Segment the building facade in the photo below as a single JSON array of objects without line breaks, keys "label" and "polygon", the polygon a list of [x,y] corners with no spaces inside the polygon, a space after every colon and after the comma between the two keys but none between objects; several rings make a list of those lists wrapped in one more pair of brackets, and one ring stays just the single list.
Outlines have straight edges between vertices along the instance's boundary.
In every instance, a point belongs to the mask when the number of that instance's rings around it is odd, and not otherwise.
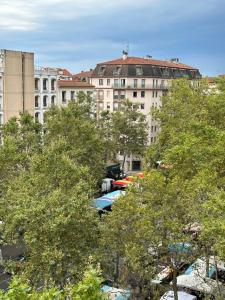
[{"label": "building facade", "polygon": [[35,68],[35,95],[34,99],[35,115],[35,119],[42,123],[44,122],[44,115],[47,110],[53,105],[64,106],[68,105],[69,101],[76,100],[77,94],[81,92],[92,94],[95,87],[86,82],[82,82],[78,77],[74,79],[72,74],[68,70],[64,69],[54,68],[43,68]]},{"label": "building facade", "polygon": [[2,49],[0,52],[0,124],[3,124],[8,121],[9,118],[13,116],[19,116],[19,113],[23,111],[27,111],[33,115],[34,113],[34,107],[33,103],[34,93],[34,54],[26,52],[16,51]]},{"label": "building facade", "polygon": [[[143,112],[146,116],[148,124],[148,136],[150,144],[155,142],[160,128],[159,128],[156,120],[151,117],[150,112],[152,107],[161,107],[161,97],[169,89],[172,79],[183,78],[187,78],[191,80],[196,80],[202,77],[199,70],[190,66],[180,63],[178,59],[174,59],[170,61],[162,61],[150,58],[128,57],[127,53],[123,52],[123,57],[115,60],[99,63],[93,71],[90,82],[95,86],[96,99],[98,112],[105,110],[114,111],[119,110],[125,98],[136,104],[137,103],[141,112]],[[126,162],[126,171],[132,171],[138,169],[140,166],[140,159],[131,156]]]}]

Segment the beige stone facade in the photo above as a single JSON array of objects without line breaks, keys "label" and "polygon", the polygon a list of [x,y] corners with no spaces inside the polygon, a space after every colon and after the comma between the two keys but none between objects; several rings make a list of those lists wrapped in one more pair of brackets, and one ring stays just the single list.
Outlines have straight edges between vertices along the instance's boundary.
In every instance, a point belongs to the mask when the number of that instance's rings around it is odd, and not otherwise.
[{"label": "beige stone facade", "polygon": [[34,54],[25,52],[18,51],[4,50],[0,50],[0,108],[1,120],[0,120],[2,124],[8,121],[9,118],[15,116],[19,116],[19,112],[26,111],[33,115],[34,111],[33,99],[34,97]]}]

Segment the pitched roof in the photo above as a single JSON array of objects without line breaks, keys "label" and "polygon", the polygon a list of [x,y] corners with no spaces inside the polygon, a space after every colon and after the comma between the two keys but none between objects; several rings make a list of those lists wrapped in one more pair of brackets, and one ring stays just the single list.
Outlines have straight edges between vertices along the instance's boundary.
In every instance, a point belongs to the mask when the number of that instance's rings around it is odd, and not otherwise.
[{"label": "pitched roof", "polygon": [[89,70],[91,71],[82,71],[79,73],[73,75],[73,77],[74,77],[77,78],[75,77],[79,78],[83,77],[83,78],[87,77],[91,77],[91,76],[93,72],[93,70]]},{"label": "pitched roof", "polygon": [[58,68],[59,75],[64,75],[65,76],[72,77],[72,74],[66,69],[64,69]]},{"label": "pitched roof", "polygon": [[59,87],[67,87],[84,88],[94,88],[94,86],[86,82],[81,81],[77,80],[58,80],[57,83]]},{"label": "pitched roof", "polygon": [[125,59],[121,58],[113,60],[100,63],[98,64],[101,65],[127,65],[131,64],[138,65],[149,65],[166,67],[179,68],[185,69],[189,69],[196,70],[196,68],[177,62],[166,61],[161,60],[157,60],[149,58],[132,57],[128,57]]}]

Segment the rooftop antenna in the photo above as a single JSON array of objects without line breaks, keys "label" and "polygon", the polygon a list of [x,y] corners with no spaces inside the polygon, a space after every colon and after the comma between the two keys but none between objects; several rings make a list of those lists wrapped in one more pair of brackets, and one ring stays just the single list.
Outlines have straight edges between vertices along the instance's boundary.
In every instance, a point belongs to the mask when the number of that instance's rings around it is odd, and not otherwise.
[{"label": "rooftop antenna", "polygon": [[126,46],[126,51],[129,56],[129,42]]}]

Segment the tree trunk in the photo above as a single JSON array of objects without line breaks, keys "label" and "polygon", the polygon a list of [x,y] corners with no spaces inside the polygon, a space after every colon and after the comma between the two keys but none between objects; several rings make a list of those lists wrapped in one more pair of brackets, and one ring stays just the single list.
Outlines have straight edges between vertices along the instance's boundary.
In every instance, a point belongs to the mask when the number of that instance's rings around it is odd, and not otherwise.
[{"label": "tree trunk", "polygon": [[122,175],[124,174],[124,169],[126,157],[126,154],[123,155],[122,169],[123,174]]},{"label": "tree trunk", "polygon": [[173,271],[173,275],[172,284],[174,295],[174,300],[178,300],[178,291],[177,284],[177,280],[176,275],[177,277],[177,271],[175,267],[173,266],[172,265]]},{"label": "tree trunk", "polygon": [[209,276],[209,258],[208,251],[206,251],[206,278],[210,277]]}]

